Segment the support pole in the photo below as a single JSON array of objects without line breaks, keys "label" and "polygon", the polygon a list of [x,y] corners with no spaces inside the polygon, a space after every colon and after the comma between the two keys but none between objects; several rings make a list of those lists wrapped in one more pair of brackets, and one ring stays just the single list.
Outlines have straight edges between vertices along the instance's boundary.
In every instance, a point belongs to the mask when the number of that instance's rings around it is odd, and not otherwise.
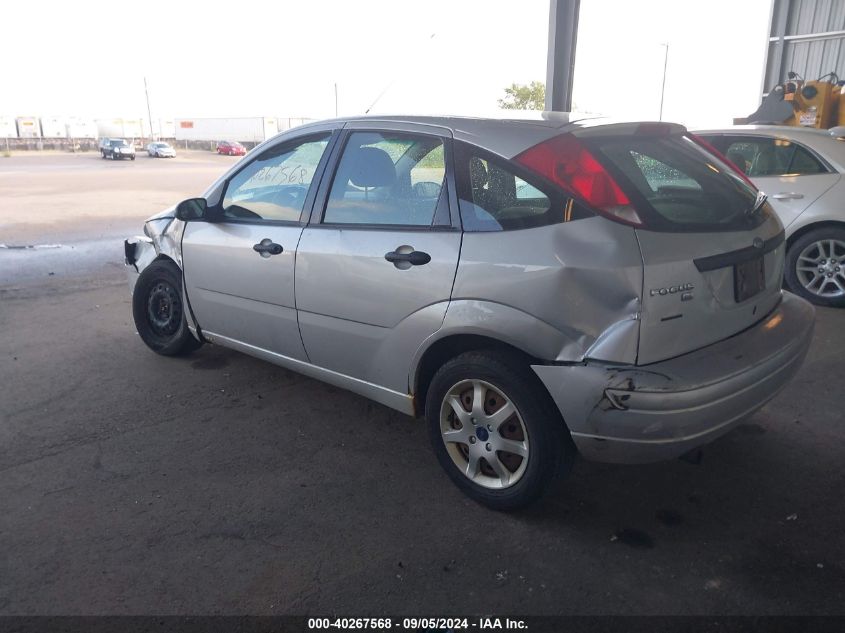
[{"label": "support pole", "polygon": [[580,5],[580,0],[550,0],[549,29],[545,105],[546,111],[570,111],[572,106],[572,91]]},{"label": "support pole", "polygon": [[659,120],[662,121],[663,119],[663,113],[665,92],[666,78],[668,62],[669,44],[664,42],[661,46],[665,47],[664,60],[662,81],[659,114]]},{"label": "support pole", "polygon": [[153,129],[153,121],[151,115],[149,96],[146,77],[144,77],[144,81],[146,101],[148,113],[148,117],[150,126],[150,142],[156,140],[155,135]]}]

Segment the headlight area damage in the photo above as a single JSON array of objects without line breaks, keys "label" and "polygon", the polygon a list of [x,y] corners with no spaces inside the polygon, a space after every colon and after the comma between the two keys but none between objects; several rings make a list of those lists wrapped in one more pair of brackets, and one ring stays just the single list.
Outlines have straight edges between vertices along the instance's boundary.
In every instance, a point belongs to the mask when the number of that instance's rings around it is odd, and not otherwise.
[{"label": "headlight area damage", "polygon": [[134,236],[124,241],[125,264],[126,266],[130,295],[133,291],[139,275],[151,263],[160,257],[167,257],[182,268],[181,245],[181,239],[185,223],[175,218],[175,205],[147,219],[144,225],[144,236]]},{"label": "headlight area damage", "polygon": [[204,342],[188,303],[182,273],[182,235],[186,224],[175,217],[175,206],[149,218],[144,225],[144,234],[129,238],[123,244],[129,292],[132,296],[132,312],[139,335],[151,349],[166,356],[190,353]]}]

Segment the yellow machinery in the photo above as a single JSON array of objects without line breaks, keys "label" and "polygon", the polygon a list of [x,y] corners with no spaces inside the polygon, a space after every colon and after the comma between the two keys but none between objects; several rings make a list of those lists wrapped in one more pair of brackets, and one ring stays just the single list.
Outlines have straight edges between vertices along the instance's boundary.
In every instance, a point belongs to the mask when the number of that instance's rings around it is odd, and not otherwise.
[{"label": "yellow machinery", "polygon": [[845,86],[840,81],[834,90],[834,99],[837,105],[837,113],[835,125],[838,126],[845,126]]},{"label": "yellow machinery", "polygon": [[789,79],[784,86],[785,90],[784,101],[792,101],[793,115],[784,121],[785,125],[826,129],[839,124],[839,104],[841,100],[842,91],[838,77],[833,73],[813,81],[805,81],[797,77],[796,73],[789,73]]},{"label": "yellow machinery", "polygon": [[840,81],[836,73],[830,73],[816,80],[806,81],[795,73],[789,72],[787,81],[775,87],[764,100],[756,112],[746,119],[746,122],[776,123],[799,127],[810,127],[822,129],[845,125],[845,81]]}]

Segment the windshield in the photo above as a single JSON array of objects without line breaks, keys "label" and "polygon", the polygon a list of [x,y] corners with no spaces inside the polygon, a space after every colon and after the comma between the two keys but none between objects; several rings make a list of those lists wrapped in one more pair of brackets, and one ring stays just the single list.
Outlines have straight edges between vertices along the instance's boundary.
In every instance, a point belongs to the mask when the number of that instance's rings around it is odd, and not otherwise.
[{"label": "windshield", "polygon": [[128,143],[126,141],[122,140],[114,140],[110,142],[112,147],[127,147]]},{"label": "windshield", "polygon": [[157,148],[169,148],[169,145],[166,143],[156,143],[153,145]]},{"label": "windshield", "polygon": [[766,204],[762,213],[753,213],[757,205],[757,191],[742,179],[734,170],[686,136],[651,136],[629,135],[596,140],[596,149],[613,170],[620,184],[637,204],[637,210],[647,216],[647,224],[650,228],[674,231],[707,231],[746,230],[759,225],[770,210]]}]

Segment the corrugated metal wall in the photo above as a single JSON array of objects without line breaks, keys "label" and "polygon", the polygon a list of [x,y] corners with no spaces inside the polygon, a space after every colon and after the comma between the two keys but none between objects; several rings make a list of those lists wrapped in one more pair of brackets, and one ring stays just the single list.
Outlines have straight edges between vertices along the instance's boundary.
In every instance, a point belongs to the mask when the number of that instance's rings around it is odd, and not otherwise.
[{"label": "corrugated metal wall", "polygon": [[774,0],[773,4],[768,53],[763,88],[766,93],[774,86],[785,81],[788,71],[795,71],[808,80],[817,78],[830,72],[835,72],[845,81],[845,0]]}]

